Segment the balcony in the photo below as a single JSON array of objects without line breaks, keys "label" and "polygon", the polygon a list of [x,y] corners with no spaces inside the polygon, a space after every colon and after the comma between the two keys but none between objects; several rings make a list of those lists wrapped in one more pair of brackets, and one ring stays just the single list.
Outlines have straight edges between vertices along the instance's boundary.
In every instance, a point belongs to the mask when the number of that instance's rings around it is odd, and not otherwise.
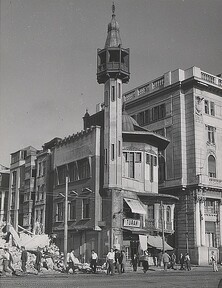
[{"label": "balcony", "polygon": [[209,186],[211,187],[214,188],[220,188],[221,190],[222,184],[222,179],[220,179],[207,176],[209,175],[205,175],[199,174],[201,175],[197,175],[198,183],[196,184]]},{"label": "balcony", "polygon": [[[145,225],[148,230],[162,230],[162,221],[156,221],[153,219],[149,220],[147,220],[145,221]],[[171,233],[173,230],[174,232],[173,227],[173,223],[171,222],[166,222],[165,220],[164,227],[164,231],[167,232]]]}]

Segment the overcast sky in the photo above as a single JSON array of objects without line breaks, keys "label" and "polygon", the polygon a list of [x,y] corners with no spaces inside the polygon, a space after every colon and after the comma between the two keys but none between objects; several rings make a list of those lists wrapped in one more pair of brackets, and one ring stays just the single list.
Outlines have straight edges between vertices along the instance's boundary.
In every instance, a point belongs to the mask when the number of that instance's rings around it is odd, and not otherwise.
[{"label": "overcast sky", "polygon": [[[0,164],[8,166],[10,162],[10,153],[31,145],[38,149],[46,142],[55,137],[65,137],[83,129],[82,118],[87,107],[90,114],[94,113],[96,104],[103,101],[103,85],[99,85],[96,80],[96,58],[97,48],[104,48],[107,32],[107,26],[111,19],[112,9],[112,0],[1,0],[0,36],[1,50],[0,66],[1,70],[0,89]],[[221,55],[222,41],[222,0],[119,0],[115,1],[116,9],[116,18],[120,26],[120,34],[124,48],[130,48],[131,73],[131,81],[123,86],[124,92],[160,76],[167,71],[179,68],[186,69],[192,66],[196,66],[209,73],[218,74],[222,72],[222,59]]]}]

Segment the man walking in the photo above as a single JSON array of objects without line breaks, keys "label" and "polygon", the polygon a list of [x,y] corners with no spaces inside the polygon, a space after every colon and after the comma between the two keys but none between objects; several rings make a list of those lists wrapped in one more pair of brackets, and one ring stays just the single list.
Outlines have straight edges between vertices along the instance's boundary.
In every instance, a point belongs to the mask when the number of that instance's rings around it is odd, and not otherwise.
[{"label": "man walking", "polygon": [[108,276],[111,272],[112,277],[114,274],[114,269],[115,257],[115,253],[113,249],[114,248],[111,248],[109,253],[108,253],[106,257],[107,269],[107,274]]},{"label": "man walking", "polygon": [[26,251],[24,246],[21,246],[22,253],[21,254],[21,265],[22,263],[21,268],[24,273],[26,272],[26,265],[28,257],[27,251]]},{"label": "man walking", "polygon": [[97,253],[93,250],[90,252],[92,253],[91,256],[91,261],[90,266],[92,270],[93,273],[97,273],[96,272],[97,265],[98,257]]},{"label": "man walking", "polygon": [[164,271],[167,271],[168,265],[170,261],[170,257],[168,253],[166,251],[164,252],[162,257],[163,257]]}]

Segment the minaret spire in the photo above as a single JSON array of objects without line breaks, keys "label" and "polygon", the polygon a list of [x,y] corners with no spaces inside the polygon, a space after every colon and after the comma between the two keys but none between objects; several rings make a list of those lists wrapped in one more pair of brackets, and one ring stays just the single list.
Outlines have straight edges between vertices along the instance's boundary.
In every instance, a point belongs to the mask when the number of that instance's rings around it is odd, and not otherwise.
[{"label": "minaret spire", "polygon": [[112,9],[112,16],[115,16],[115,5],[113,0]]}]

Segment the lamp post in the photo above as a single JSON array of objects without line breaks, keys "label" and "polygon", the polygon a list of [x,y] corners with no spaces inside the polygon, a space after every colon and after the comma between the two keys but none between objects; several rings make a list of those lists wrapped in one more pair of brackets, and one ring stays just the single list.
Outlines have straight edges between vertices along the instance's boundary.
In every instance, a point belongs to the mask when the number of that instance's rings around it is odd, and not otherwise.
[{"label": "lamp post", "polygon": [[68,232],[68,176],[66,176],[65,194],[65,205],[64,209],[65,207],[64,216],[64,262],[66,268],[67,265],[67,248]]},{"label": "lamp post", "polygon": [[162,200],[160,206],[161,204],[161,215],[162,229],[162,240],[163,254],[165,251],[165,242],[164,227],[164,208]]},{"label": "lamp post", "polygon": [[[66,176],[65,187],[65,195],[62,193],[60,193],[58,194],[64,198],[64,262],[65,268],[67,265],[67,255],[68,231],[68,193],[69,195],[68,188],[68,176]],[[78,193],[76,191],[72,191],[69,193],[72,193],[72,196],[78,196]]]}]

